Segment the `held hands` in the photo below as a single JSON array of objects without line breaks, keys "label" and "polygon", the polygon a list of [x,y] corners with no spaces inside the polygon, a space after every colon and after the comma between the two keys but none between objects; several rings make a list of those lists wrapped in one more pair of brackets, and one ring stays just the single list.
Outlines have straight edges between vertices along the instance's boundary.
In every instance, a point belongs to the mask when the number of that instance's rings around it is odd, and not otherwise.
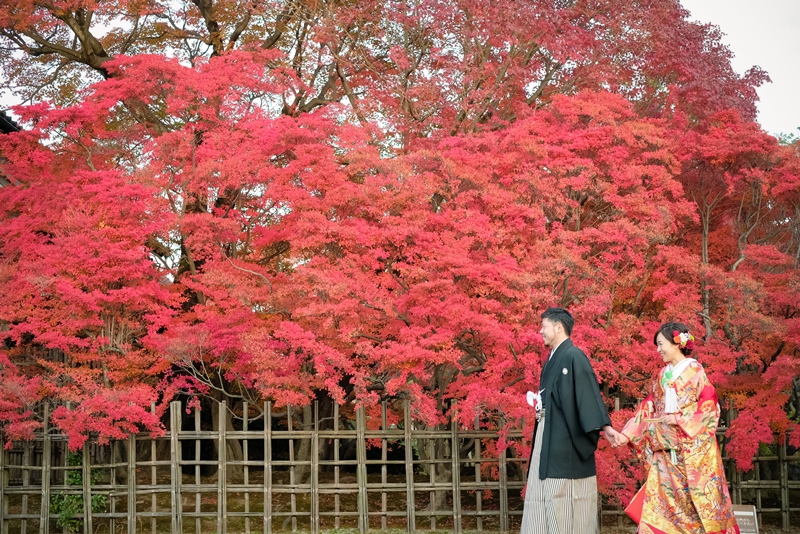
[{"label": "held hands", "polygon": [[618,433],[617,436],[616,442],[611,446],[615,448],[620,447],[626,445],[630,441],[628,437],[621,433]]},{"label": "held hands", "polygon": [[[622,433],[617,431],[610,426],[605,426],[603,429],[604,434],[613,448],[617,448],[625,445],[630,442],[629,438]],[[669,425],[678,425],[678,419],[681,415],[679,413],[665,414],[663,417],[657,420],[651,420],[654,422],[660,422]]]},{"label": "held hands", "polygon": [[605,437],[609,442],[613,449],[624,445],[628,443],[629,439],[623,434],[617,431],[610,426],[605,426],[603,429]]}]

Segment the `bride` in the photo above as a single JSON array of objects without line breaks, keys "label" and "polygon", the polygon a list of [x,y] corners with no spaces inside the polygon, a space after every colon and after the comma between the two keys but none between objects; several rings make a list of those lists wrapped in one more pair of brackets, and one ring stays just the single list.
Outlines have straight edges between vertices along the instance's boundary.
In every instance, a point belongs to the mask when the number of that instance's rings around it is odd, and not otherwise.
[{"label": "bride", "polygon": [[654,336],[654,344],[666,365],[651,384],[650,393],[614,440],[615,448],[630,442],[650,465],[648,475],[642,490],[641,513],[638,532],[642,534],[738,534],[739,530],[731,508],[731,501],[725,478],[716,432],[720,411],[715,390],[709,381],[701,364],[689,356],[694,348],[694,338],[684,324],[672,322],[662,325]]}]

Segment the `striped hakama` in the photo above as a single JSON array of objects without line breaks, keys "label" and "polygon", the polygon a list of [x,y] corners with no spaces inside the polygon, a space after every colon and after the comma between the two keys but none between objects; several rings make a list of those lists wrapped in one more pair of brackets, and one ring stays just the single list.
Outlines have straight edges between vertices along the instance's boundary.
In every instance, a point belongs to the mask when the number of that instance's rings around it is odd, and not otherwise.
[{"label": "striped hakama", "polygon": [[543,410],[539,417],[529,469],[521,528],[521,534],[599,534],[596,476],[578,479],[547,478],[543,480],[539,480],[539,467],[545,422]]}]

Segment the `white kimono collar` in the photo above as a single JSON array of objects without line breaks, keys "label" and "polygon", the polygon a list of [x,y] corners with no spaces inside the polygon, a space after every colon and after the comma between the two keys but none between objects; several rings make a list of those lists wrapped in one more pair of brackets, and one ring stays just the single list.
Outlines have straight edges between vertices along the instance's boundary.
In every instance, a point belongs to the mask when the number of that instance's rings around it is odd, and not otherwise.
[{"label": "white kimono collar", "polygon": [[665,395],[664,402],[665,406],[664,413],[674,413],[679,411],[677,393],[674,385],[675,381],[679,378],[682,373],[690,364],[696,360],[692,358],[686,358],[674,366],[668,364],[664,371],[665,374],[671,370],[671,375],[669,382],[665,381]]},{"label": "white kimono collar", "polygon": [[665,372],[672,371],[671,381],[675,381],[692,362],[696,361],[695,359],[686,357],[680,362],[674,366],[669,363],[666,367]]}]

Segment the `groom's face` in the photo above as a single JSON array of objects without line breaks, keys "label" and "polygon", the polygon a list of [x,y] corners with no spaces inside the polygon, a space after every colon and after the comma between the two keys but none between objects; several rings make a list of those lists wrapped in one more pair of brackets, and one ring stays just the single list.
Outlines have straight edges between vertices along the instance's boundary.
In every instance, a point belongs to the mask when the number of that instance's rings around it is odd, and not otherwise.
[{"label": "groom's face", "polygon": [[557,334],[560,330],[559,329],[563,328],[560,323],[554,322],[548,319],[543,319],[541,326],[540,333],[542,336],[545,345],[552,348],[553,344]]}]

